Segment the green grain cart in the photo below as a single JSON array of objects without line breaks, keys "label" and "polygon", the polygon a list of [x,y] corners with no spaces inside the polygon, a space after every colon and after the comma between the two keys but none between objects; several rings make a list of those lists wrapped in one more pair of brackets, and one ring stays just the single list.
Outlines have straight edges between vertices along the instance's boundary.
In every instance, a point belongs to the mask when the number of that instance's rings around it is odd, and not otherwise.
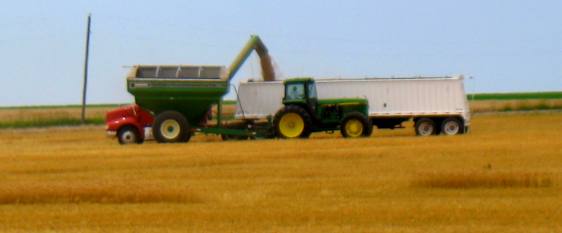
[{"label": "green grain cart", "polygon": [[[236,130],[223,127],[221,123],[222,97],[228,92],[231,80],[244,62],[254,50],[259,54],[264,80],[269,81],[276,79],[267,49],[258,36],[251,36],[249,41],[228,69],[223,66],[164,65],[138,65],[133,67],[127,78],[127,90],[135,97],[135,101],[142,109],[150,112],[155,117],[152,126],[152,133],[157,142],[187,142],[195,131],[199,132],[229,135],[237,135],[248,136],[255,133],[247,130]],[[213,126],[208,126],[207,121],[213,105],[217,105],[217,124]]]}]

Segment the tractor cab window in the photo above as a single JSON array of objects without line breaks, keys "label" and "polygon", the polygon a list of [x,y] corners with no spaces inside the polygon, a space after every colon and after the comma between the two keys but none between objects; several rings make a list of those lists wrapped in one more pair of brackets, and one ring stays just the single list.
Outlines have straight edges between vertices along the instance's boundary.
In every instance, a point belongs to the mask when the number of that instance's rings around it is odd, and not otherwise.
[{"label": "tractor cab window", "polygon": [[308,88],[308,90],[309,98],[313,99],[317,98],[317,96],[316,85],[312,84],[309,83]]},{"label": "tractor cab window", "polygon": [[300,100],[304,99],[305,95],[304,83],[295,83],[293,84],[289,84],[287,85],[286,94],[285,96],[286,100]]}]

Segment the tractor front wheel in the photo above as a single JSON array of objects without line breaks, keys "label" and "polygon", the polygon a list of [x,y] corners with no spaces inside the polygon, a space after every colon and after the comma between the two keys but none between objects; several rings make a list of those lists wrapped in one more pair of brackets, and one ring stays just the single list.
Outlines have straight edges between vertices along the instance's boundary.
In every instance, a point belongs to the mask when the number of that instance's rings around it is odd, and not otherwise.
[{"label": "tractor front wheel", "polygon": [[287,106],[282,109],[278,111],[274,118],[274,124],[276,136],[282,138],[308,138],[312,132],[310,130],[312,122],[310,117],[308,113],[302,108],[297,106]]},{"label": "tractor front wheel", "polygon": [[168,111],[158,114],[154,120],[154,124],[152,128],[154,137],[158,143],[169,143],[188,142],[191,136],[191,132],[189,124],[185,117],[181,113],[174,111]]},{"label": "tractor front wheel", "polygon": [[360,113],[349,113],[344,119],[341,124],[340,129],[342,136],[347,138],[368,137],[372,134],[372,126],[369,121],[367,117]]}]

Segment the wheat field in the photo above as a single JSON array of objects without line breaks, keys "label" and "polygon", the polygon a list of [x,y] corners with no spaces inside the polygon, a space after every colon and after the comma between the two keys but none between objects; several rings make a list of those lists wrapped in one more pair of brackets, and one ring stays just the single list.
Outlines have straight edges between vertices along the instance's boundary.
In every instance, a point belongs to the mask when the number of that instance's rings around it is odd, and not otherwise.
[{"label": "wheat field", "polygon": [[415,137],[411,128],[396,130],[375,130],[372,137],[364,139],[343,139],[337,134],[318,134],[307,140],[266,140],[221,142],[218,137],[199,135],[186,144],[165,145],[149,142],[142,145],[120,146],[115,140],[106,138],[102,127],[94,126],[82,127],[0,130],[0,232],[562,232],[562,113],[484,114],[474,117],[471,134],[451,137],[440,136],[425,138]]}]

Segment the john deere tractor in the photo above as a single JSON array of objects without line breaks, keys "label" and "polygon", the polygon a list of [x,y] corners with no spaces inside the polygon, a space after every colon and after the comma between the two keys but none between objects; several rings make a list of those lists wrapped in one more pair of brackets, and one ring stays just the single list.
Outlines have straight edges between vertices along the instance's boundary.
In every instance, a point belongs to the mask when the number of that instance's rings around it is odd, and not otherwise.
[{"label": "john deere tractor", "polygon": [[307,138],[314,132],[340,130],[343,137],[367,137],[371,135],[372,131],[372,125],[368,117],[368,100],[359,98],[324,99],[318,100],[317,95],[315,81],[311,78],[294,78],[284,81],[285,91],[283,102],[284,107],[279,110],[274,117],[273,124],[276,136],[283,138]]}]

